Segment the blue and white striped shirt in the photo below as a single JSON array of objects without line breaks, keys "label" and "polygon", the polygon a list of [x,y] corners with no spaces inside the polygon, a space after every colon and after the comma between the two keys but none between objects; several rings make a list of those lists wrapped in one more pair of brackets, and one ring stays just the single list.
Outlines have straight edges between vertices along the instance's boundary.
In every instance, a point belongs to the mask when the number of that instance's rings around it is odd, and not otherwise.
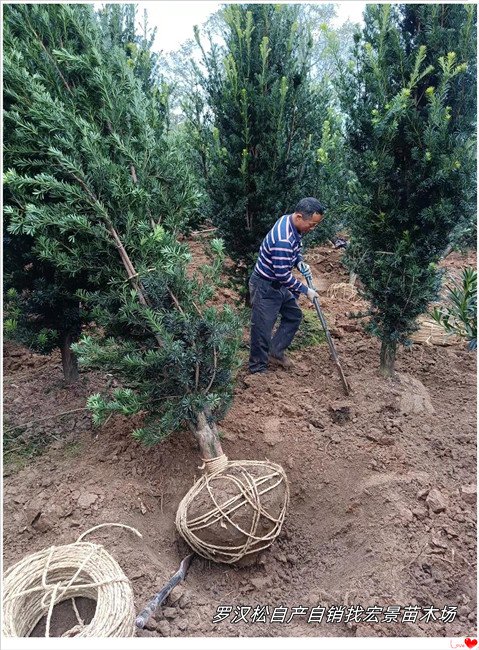
[{"label": "blue and white striped shirt", "polygon": [[307,294],[308,289],[306,285],[294,278],[291,271],[303,258],[301,248],[301,236],[292,221],[292,215],[283,215],[274,225],[262,242],[254,272],[267,279],[279,281],[284,287],[293,292]]}]

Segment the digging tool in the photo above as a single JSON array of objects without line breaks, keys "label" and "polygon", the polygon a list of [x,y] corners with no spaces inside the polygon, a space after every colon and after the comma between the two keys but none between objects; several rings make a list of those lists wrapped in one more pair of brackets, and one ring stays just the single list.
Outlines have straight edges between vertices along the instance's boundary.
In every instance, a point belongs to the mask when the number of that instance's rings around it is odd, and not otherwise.
[{"label": "digging tool", "polygon": [[[314,297],[313,303],[326,336],[331,356],[334,362],[337,367],[345,394],[349,395],[351,391],[350,387],[343,372],[336,350],[325,319],[320,306],[319,299]],[[315,290],[311,277],[305,277],[308,287]]]},{"label": "digging tool", "polygon": [[152,616],[166,599],[171,592],[185,577],[190,564],[195,554],[193,553],[185,557],[181,562],[178,570],[165,585],[153,598],[140,613],[135,620],[136,627],[142,629],[144,628],[150,616]]}]

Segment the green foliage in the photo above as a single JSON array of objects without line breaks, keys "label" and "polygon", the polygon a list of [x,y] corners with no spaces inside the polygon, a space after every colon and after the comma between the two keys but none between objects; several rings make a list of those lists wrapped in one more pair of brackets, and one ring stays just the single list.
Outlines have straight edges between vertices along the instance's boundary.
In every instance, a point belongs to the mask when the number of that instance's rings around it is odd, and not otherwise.
[{"label": "green foliage", "polygon": [[477,220],[475,211],[472,209],[463,215],[460,215],[459,222],[451,233],[449,246],[444,253],[446,253],[450,250],[462,251],[463,252],[468,250],[477,248]]},{"label": "green foliage", "polygon": [[467,268],[462,271],[461,284],[453,279],[448,287],[448,292],[447,299],[450,305],[442,308],[435,307],[432,316],[448,333],[455,334],[467,340],[469,349],[473,350],[477,349],[477,271],[473,268]]},{"label": "green foliage", "polygon": [[[53,244],[44,237],[35,242],[32,229],[26,227],[21,235],[17,225],[11,223],[16,201],[6,185],[5,225],[15,236],[7,235],[4,239],[5,265],[5,288],[13,287],[19,292],[14,304],[6,298],[7,315],[14,308],[18,317],[14,328],[8,320],[4,333],[40,352],[48,353],[67,338],[77,338],[88,315],[80,306],[76,292],[91,286],[69,257],[69,248],[65,246],[65,254],[52,263]],[[9,59],[9,88],[5,95],[6,107],[21,105],[22,66],[49,91],[54,104],[57,99],[81,116],[89,100],[94,111],[98,97],[83,85],[80,73],[89,74],[87,49],[93,62],[93,45],[79,35],[91,25],[97,28],[93,13],[87,8],[78,8],[69,12],[57,7],[32,6],[27,8],[8,7],[5,13],[5,44]],[[167,108],[164,92],[154,89],[153,82],[157,76],[156,55],[149,55],[154,33],[150,35],[145,21],[142,37],[135,33],[135,7],[131,5],[106,5],[100,13],[101,34],[96,30],[98,39],[102,39],[104,49],[120,48],[124,50],[127,64],[156,101],[159,115],[165,116]],[[24,132],[20,137],[15,125],[22,119],[22,112],[28,113],[30,105],[25,101],[20,111],[8,110],[6,120],[13,127],[6,130],[4,167],[33,177],[43,168],[46,146],[52,155],[56,152],[61,155],[67,139],[56,136],[61,144],[45,141],[45,148],[38,147],[39,136],[48,124],[46,113],[42,124],[40,115],[34,116],[41,126],[23,124]],[[68,245],[75,244],[75,230],[85,229],[85,219],[76,214],[61,215],[64,227],[69,226]],[[56,199],[38,188],[36,196],[41,196],[43,204],[55,206]],[[71,133],[68,144],[74,150],[77,134]],[[75,174],[75,166],[70,163],[69,171]],[[96,74],[102,76],[102,70],[95,67]],[[52,123],[49,132],[54,133]]]},{"label": "green foliage", "polygon": [[[87,320],[88,312],[80,307],[80,303],[75,294],[79,283],[57,273],[51,264],[43,264],[31,254],[31,246],[24,249],[23,254],[15,257],[9,249],[6,257],[4,290],[4,335],[42,354],[50,354],[55,348],[64,346],[67,336],[75,339],[79,336],[82,324]],[[30,263],[25,263],[25,258],[31,258]],[[12,237],[6,237],[7,241],[12,242]]]},{"label": "green foliage", "polygon": [[346,215],[344,207],[350,188],[353,184],[354,177],[349,168],[348,154],[344,132],[344,119],[336,108],[332,106],[327,109],[327,117],[322,124],[321,135],[316,152],[316,177],[320,188],[322,201],[326,208],[326,217],[320,224],[304,237],[304,246],[309,247],[318,245],[329,239],[333,240],[339,229],[346,226]]},{"label": "green foliage", "polygon": [[321,325],[320,321],[315,311],[309,310],[303,310],[303,318],[298,331],[290,347],[291,350],[305,349],[317,346],[326,343],[326,337]]},{"label": "green foliage", "polygon": [[[308,31],[300,20],[300,8],[289,5],[251,5],[227,5],[222,12],[225,47],[211,41],[209,51],[202,50],[204,71],[198,71],[201,86],[191,106],[190,123],[197,126],[195,142],[204,173],[211,204],[211,216],[225,242],[227,252],[235,263],[233,274],[242,283],[255,261],[260,243],[270,227],[280,215],[293,211],[295,203],[304,195],[314,195],[318,186],[318,167],[315,136],[318,121],[324,116],[326,102],[311,85],[310,70],[312,42]],[[197,31],[197,43],[201,45]]]},{"label": "green foliage", "polygon": [[[104,40],[105,49],[120,46],[127,57],[127,65],[132,69],[135,76],[141,80],[143,90],[148,93],[162,86],[162,81],[159,64],[159,54],[152,51],[157,29],[151,30],[148,25],[146,9],[144,10],[141,30],[138,34],[137,21],[137,6],[133,4],[104,4],[98,12],[99,21]],[[163,85],[163,93],[158,95],[158,99],[164,101],[162,107],[166,112],[168,107],[166,89]]]},{"label": "green foliage", "polygon": [[123,284],[108,296],[86,295],[85,300],[91,300],[95,306],[93,314],[99,330],[83,337],[73,348],[81,362],[93,368],[105,369],[123,379],[124,386],[110,397],[94,396],[89,399],[89,408],[93,411],[95,424],[101,424],[112,411],[129,415],[146,412],[145,425],[134,434],[148,444],[154,444],[187,422],[194,426],[196,412],[209,409],[216,420],[224,415],[232,397],[232,378],[238,366],[237,360],[241,331],[237,317],[229,307],[216,309],[208,305],[214,294],[216,282],[224,259],[221,242],[214,240],[211,247],[212,261],[190,277],[185,271],[189,256],[187,245],[176,242],[170,233],[164,232],[160,242],[156,238],[153,258],[157,260],[155,267],[138,276],[150,303],[145,306],[138,302],[136,292]]},{"label": "green foliage", "polygon": [[[3,241],[4,245],[5,335],[41,353],[49,353],[57,346],[64,347],[68,339],[78,337],[82,324],[88,319],[88,315],[81,307],[74,293],[79,286],[85,287],[85,274],[79,274],[75,280],[60,271],[40,256],[32,236],[27,232],[15,235],[5,232]],[[28,66],[31,73],[38,77],[42,76],[57,90],[57,85],[53,78],[58,74],[42,46],[42,40],[54,42],[54,32],[60,27],[54,22],[55,8],[51,7],[51,14],[34,7],[27,13],[8,7],[4,15],[4,32],[5,54],[16,69],[15,74],[20,78],[23,65]],[[15,109],[15,103],[24,103],[22,111],[28,111],[30,106],[25,97],[7,92],[3,95],[6,111],[4,147],[4,169],[16,169],[26,174],[36,174],[42,167],[43,152],[31,147],[17,131],[16,124],[21,117]],[[19,207],[7,184],[4,189],[4,230],[10,230],[13,210]],[[65,48],[73,46],[74,38],[68,30],[63,29],[57,37]],[[34,130],[29,130],[30,142],[34,137]]]},{"label": "green foliage", "polygon": [[194,203],[186,214],[182,232],[188,234],[193,230],[201,228],[205,223],[211,211],[210,206],[209,198],[207,194],[203,178],[198,169],[198,164],[197,155],[190,138],[190,132],[186,129],[184,124],[181,124],[170,130],[166,136],[166,144],[168,148],[181,163],[185,175],[188,179],[190,196],[195,197]]},{"label": "green foliage", "polygon": [[397,342],[405,342],[417,316],[425,311],[429,302],[436,297],[440,286],[440,275],[436,264],[459,224],[472,217],[475,191],[475,47],[475,7],[463,5],[368,5],[365,14],[365,29],[356,38],[355,56],[357,64],[345,67],[341,72],[339,90],[343,108],[348,114],[347,131],[352,154],[351,163],[357,180],[351,190],[348,208],[349,225],[352,237],[348,253],[349,264],[360,277],[366,296],[371,302],[372,327],[383,343],[395,349]]},{"label": "green foliage", "polygon": [[[8,12],[4,70],[5,95],[8,103],[4,123],[15,131],[11,162],[4,177],[10,199],[6,207],[10,235],[32,237],[36,257],[73,279],[85,273],[88,284],[77,289],[76,296],[89,311],[95,326],[72,347],[82,363],[117,375],[123,386],[111,396],[93,396],[89,402],[96,423],[102,423],[110,413],[144,414],[144,427],[136,434],[149,445],[187,423],[194,428],[198,412],[204,411],[210,420],[222,418],[230,401],[240,331],[235,314],[228,307],[218,310],[209,305],[225,257],[220,241],[212,242],[210,263],[192,275],[187,268],[191,257],[187,245],[177,240],[198,204],[198,194],[176,149],[169,146],[164,118],[154,94],[146,94],[120,46],[107,47],[91,7],[82,5],[19,5],[7,7]],[[38,35],[47,23],[50,37],[41,42],[45,53],[38,63],[35,59]],[[24,166],[19,160],[35,162]]]}]

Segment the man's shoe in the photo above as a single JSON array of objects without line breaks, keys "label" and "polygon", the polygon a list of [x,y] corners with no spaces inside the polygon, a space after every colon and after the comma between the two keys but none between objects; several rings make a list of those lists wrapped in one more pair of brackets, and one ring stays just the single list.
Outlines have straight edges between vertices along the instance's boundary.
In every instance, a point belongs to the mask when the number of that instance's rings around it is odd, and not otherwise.
[{"label": "man's shoe", "polygon": [[269,362],[271,366],[276,367],[280,367],[286,370],[291,369],[293,365],[291,361],[288,357],[284,355],[281,357],[277,357],[273,355],[269,355]]},{"label": "man's shoe", "polygon": [[267,373],[269,369],[267,368],[269,367],[251,368],[249,366],[248,371],[250,375],[255,374]]}]

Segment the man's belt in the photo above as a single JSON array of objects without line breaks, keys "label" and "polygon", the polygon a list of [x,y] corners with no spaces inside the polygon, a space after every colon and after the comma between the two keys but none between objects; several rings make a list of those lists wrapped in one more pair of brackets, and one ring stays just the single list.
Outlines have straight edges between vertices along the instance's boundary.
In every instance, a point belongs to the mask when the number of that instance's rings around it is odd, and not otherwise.
[{"label": "man's belt", "polygon": [[273,288],[277,290],[278,290],[282,287],[281,283],[277,280],[271,280],[261,275],[255,270],[254,275],[263,281],[270,283]]}]

